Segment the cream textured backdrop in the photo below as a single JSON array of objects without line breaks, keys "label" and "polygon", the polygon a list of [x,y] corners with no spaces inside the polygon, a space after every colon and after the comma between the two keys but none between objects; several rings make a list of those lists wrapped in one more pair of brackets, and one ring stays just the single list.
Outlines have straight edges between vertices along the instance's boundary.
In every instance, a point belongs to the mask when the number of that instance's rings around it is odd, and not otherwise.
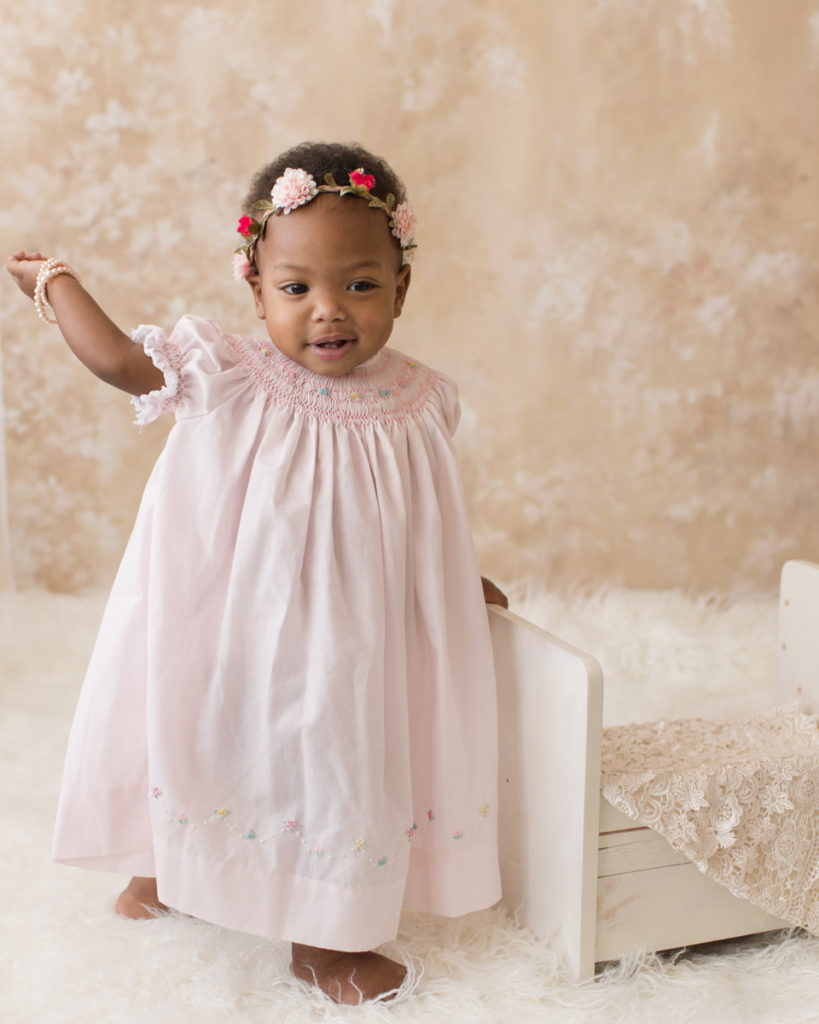
[{"label": "cream textured backdrop", "polygon": [[[465,411],[459,441],[482,567],[501,581],[532,576],[556,586],[614,581],[640,587],[771,587],[784,557],[818,557],[819,369],[817,365],[819,0],[471,0],[356,0],[297,4],[274,1],[133,4],[112,0],[43,0],[28,6],[3,2],[0,28],[1,238],[6,251],[21,245],[64,256],[122,327],[153,321],[169,327],[184,310],[212,316],[232,330],[258,330],[247,293],[229,277],[236,216],[250,174],[281,149],[305,138],[358,139],[393,162],[407,183],[420,220],[420,247],[409,301],[393,342],[459,379]],[[127,399],[89,377],[8,281],[1,286],[10,543],[17,580],[66,590],[110,580],[165,426],[134,430]]]}]

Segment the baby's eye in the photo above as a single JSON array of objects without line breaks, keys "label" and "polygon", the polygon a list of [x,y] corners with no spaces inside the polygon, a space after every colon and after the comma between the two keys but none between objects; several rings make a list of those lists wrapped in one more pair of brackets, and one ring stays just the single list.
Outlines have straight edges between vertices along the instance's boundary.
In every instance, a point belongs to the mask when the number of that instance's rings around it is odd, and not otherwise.
[{"label": "baby's eye", "polygon": [[374,282],[366,280],[358,280],[351,283],[349,287],[351,291],[367,291],[376,287]]},{"label": "baby's eye", "polygon": [[304,283],[294,282],[282,286],[282,291],[289,295],[301,295],[307,292],[307,287]]}]

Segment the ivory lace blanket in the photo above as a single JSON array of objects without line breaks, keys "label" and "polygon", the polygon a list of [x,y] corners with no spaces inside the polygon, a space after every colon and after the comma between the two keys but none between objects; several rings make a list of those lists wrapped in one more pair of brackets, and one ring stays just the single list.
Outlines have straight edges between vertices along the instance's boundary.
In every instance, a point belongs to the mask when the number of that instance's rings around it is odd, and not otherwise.
[{"label": "ivory lace blanket", "polygon": [[701,871],[733,892],[790,923],[819,935],[819,726],[816,717],[802,714],[794,704],[747,718],[725,721],[683,719],[615,727],[604,730],[602,757],[602,794],[612,805],[640,824],[650,827],[696,864]]}]

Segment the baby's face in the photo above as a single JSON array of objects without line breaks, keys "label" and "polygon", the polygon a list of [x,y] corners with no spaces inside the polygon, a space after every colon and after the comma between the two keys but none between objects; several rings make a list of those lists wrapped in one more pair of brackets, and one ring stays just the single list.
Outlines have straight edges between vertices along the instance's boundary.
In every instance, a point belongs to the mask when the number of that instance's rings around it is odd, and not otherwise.
[{"label": "baby's face", "polygon": [[325,194],[286,215],[271,216],[254,255],[259,276],[250,279],[258,316],[265,321],[270,340],[285,356],[323,376],[341,376],[375,355],[386,343],[392,331],[394,319],[400,314],[409,284],[410,268],[401,264],[400,252],[392,239],[384,211],[370,208],[361,198]]}]

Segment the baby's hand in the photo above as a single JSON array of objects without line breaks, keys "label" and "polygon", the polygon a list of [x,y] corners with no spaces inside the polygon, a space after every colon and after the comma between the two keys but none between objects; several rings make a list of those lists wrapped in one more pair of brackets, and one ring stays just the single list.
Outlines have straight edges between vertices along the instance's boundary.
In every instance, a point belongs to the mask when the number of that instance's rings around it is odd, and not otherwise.
[{"label": "baby's hand", "polygon": [[45,260],[44,256],[38,252],[29,253],[19,249],[9,256],[7,263],[7,269],[19,287],[29,298],[33,298],[38,273]]}]

